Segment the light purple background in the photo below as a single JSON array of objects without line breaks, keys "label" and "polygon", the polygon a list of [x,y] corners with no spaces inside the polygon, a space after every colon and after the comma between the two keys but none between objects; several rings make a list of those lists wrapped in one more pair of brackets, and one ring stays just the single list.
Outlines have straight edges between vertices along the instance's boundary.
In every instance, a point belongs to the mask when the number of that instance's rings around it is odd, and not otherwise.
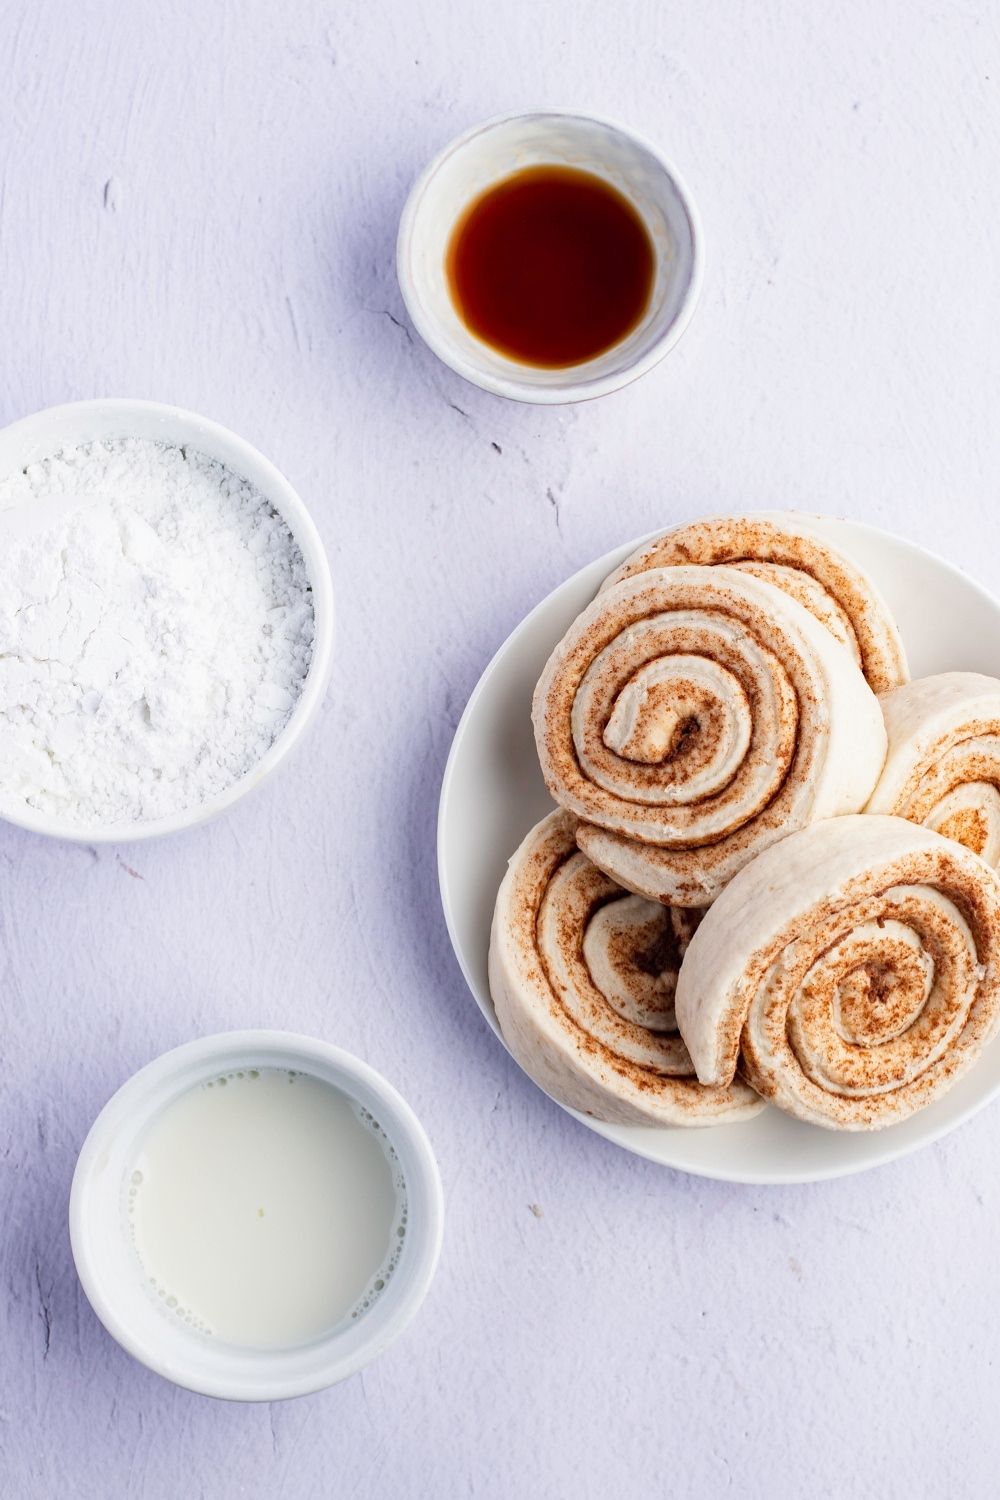
[{"label": "light purple background", "polygon": [[[0,834],[0,1489],[6,1497],[409,1497],[991,1495],[996,1493],[1000,1113],[988,1111],[943,1144],[869,1176],[810,1188],[751,1190],[690,1180],[626,1156],[564,1116],[523,1078],[486,1029],[452,960],[437,901],[433,827],[441,771],[456,719],[486,659],[532,603],[584,561],[655,525],[702,510],[791,503],[871,519],[935,547],[998,589],[1000,65],[995,5],[905,3],[813,5],[495,0],[170,0],[10,0],[0,8],[1,419],[65,400],[111,393],[178,402],[232,425],[280,464],[312,508],[330,550],[340,607],[340,644],[327,708],[297,759],[254,800],[205,831],[123,850],[67,847],[6,828]],[[440,1157],[449,1213],[441,1270],[419,1321],[378,1365],[333,1391],[283,1406],[230,1407],[178,1391],[131,1361],[101,1330],[76,1284],[64,1225],[71,1168],[90,1121],[122,1079],[161,1050],[205,1031],[259,1024],[305,1029],[354,1049],[394,1079],[424,1119]],[[567,103],[624,118],[661,143],[686,173],[704,216],[710,257],[702,307],[681,346],[640,385],[589,407],[541,411],[485,397],[440,366],[407,328],[392,268],[395,226],[409,183],[431,153],[478,117],[540,103]]]}]

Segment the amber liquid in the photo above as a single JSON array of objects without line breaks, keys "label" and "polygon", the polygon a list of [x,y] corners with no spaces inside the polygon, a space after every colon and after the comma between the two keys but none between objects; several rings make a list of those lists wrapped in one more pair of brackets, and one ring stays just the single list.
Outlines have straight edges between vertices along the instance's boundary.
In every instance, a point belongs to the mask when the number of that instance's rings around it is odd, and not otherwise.
[{"label": "amber liquid", "polygon": [[526,168],[486,190],[466,211],[453,232],[447,255],[447,274],[452,297],[466,326],[478,338],[513,360],[540,367],[559,368],[591,360],[625,338],[639,323],[649,303],[655,272],[655,253],[649,233],[633,205],[605,180],[585,171],[555,165]]}]

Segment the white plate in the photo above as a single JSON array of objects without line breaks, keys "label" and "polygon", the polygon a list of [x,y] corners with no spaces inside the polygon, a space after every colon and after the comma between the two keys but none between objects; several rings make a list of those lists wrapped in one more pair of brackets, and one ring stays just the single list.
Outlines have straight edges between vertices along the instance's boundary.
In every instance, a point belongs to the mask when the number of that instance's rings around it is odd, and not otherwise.
[{"label": "white plate", "polygon": [[[638,539],[580,570],[539,604],[500,648],[475,688],[455,735],[442,787],[438,829],[439,878],[445,915],[455,952],[473,994],[490,1027],[501,1037],[488,987],[487,958],[494,900],[509,857],[530,827],[553,808],[537,763],[530,720],[531,694],[550,651],[594,594],[603,578],[645,539]],[[584,1124],[633,1153],[700,1176],[750,1183],[789,1183],[827,1179],[883,1164],[942,1137],[1000,1093],[1000,1045],[998,1041],[970,1074],[945,1097],[902,1124],[871,1134],[838,1133],[805,1124],[771,1107],[746,1124],[696,1129],[612,1125],[569,1111]],[[951,565],[907,541],[860,523],[822,518],[823,531],[873,576],[896,616],[914,677],[963,668],[1000,676],[1000,602]]]}]

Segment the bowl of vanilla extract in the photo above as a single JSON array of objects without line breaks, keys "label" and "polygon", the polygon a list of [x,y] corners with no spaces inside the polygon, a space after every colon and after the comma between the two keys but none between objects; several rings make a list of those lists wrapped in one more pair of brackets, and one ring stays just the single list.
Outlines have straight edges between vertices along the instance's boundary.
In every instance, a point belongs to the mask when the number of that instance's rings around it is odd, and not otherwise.
[{"label": "bowl of vanilla extract", "polygon": [[702,235],[693,201],[678,172],[654,147],[620,125],[591,115],[547,110],[496,118],[464,132],[433,160],[413,186],[400,221],[396,266],[403,297],[415,327],[435,354],[466,379],[496,394],[526,402],[557,404],[589,399],[620,388],[651,369],[678,341],[694,313],[703,275]]}]

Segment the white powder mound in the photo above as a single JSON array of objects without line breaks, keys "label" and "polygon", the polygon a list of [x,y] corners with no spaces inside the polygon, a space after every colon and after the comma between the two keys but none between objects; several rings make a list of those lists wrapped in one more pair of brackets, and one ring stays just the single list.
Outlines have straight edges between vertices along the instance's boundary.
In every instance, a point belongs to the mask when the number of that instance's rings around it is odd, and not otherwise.
[{"label": "white powder mound", "polygon": [[163,818],[216,797],[255,766],[288,722],[310,665],[314,628],[312,593],[300,549],[286,524],[256,487],[204,454],[140,438],[88,444],[43,460],[0,482],[0,807],[26,803],[71,823],[102,824]]}]

